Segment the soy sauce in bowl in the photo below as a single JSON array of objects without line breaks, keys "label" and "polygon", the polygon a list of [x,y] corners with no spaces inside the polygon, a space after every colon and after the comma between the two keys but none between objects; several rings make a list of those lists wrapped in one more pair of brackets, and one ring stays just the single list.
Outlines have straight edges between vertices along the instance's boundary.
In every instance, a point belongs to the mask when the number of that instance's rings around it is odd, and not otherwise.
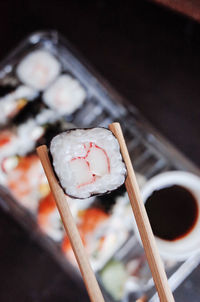
[{"label": "soy sauce in bowl", "polygon": [[197,221],[199,213],[198,212],[198,206],[197,201],[195,197],[189,190],[182,186],[177,185],[173,185],[155,191],[148,197],[145,203],[146,210],[149,218],[150,222],[154,235],[162,239],[170,241],[174,241],[182,238],[189,234],[193,229]]}]

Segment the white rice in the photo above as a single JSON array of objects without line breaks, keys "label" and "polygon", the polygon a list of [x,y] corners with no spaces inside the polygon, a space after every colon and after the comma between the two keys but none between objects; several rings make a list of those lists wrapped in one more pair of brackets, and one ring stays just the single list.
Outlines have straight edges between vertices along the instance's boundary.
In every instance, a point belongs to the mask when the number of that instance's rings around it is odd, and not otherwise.
[{"label": "white rice", "polygon": [[33,52],[32,52],[25,57],[19,64],[16,71],[19,78],[22,82],[38,90],[43,90],[52,82],[53,82],[60,72],[61,66],[60,64],[55,57],[48,52],[44,50],[37,50]]},{"label": "white rice", "polygon": [[68,75],[62,75],[44,92],[43,97],[44,103],[48,106],[56,111],[60,114],[62,115],[67,114],[67,115],[71,114],[76,111],[79,107],[81,107],[86,97],[86,92],[85,90],[77,80]]},{"label": "white rice", "polygon": [[53,110],[44,108],[44,109],[41,110],[35,118],[37,124],[39,125],[43,125],[47,123],[52,123],[52,124],[56,122],[58,119],[59,121],[60,115],[58,114],[54,111]]},{"label": "white rice", "polygon": [[54,241],[59,242],[63,239],[64,235],[64,231],[62,223],[59,212],[58,211],[56,207],[55,210],[49,215],[47,223],[45,225],[41,225],[41,229],[42,228],[44,232],[46,232],[48,236],[54,240]]},{"label": "white rice", "polygon": [[33,119],[29,119],[24,123],[20,125],[17,129],[18,144],[17,153],[18,155],[22,156],[26,154],[34,149],[37,141],[44,133],[44,128],[41,126],[36,124],[36,121]]},{"label": "white rice", "polygon": [[[87,198],[95,194],[102,194],[108,191],[112,191],[124,183],[125,179],[126,171],[125,165],[122,159],[118,142],[110,130],[102,128],[95,128],[91,129],[78,129],[62,133],[53,138],[50,149],[53,159],[53,165],[56,173],[63,188],[67,194],[76,198]],[[83,145],[88,143],[92,142],[105,150],[110,162],[110,172],[100,177],[93,183],[88,184],[81,187],[77,187],[75,178],[70,168],[70,161],[76,157],[84,157],[86,152]]]},{"label": "white rice", "polygon": [[6,124],[9,119],[10,115],[16,110],[17,110],[18,100],[23,99],[27,99],[25,100],[31,101],[37,97],[38,93],[38,92],[31,88],[23,85],[21,85],[14,91],[1,98],[0,99],[0,113],[1,111],[0,118],[0,124],[2,125]]}]

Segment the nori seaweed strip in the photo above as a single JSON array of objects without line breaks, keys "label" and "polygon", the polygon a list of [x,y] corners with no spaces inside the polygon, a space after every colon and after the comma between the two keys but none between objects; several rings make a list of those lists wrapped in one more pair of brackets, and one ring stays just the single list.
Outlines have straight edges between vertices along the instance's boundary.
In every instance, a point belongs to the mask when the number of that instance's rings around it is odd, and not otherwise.
[{"label": "nori seaweed strip", "polygon": [[7,75],[7,76],[1,79],[0,80],[0,98],[5,97],[6,95],[11,93],[15,91],[20,85],[20,84],[16,77],[10,76]]},{"label": "nori seaweed strip", "polygon": [[96,199],[94,203],[93,202],[92,207],[97,207],[101,209],[107,213],[109,214],[111,211],[116,202],[116,198],[120,196],[123,196],[126,191],[125,184],[123,184],[115,190],[107,194],[103,195],[99,195]]},{"label": "nori seaweed strip", "polygon": [[35,118],[36,115],[40,113],[43,108],[45,108],[47,107],[43,104],[40,93],[34,100],[28,102],[22,110],[12,119],[12,123],[16,124],[17,125],[21,124],[25,122],[30,118]]},{"label": "nori seaweed strip", "polygon": [[[44,135],[37,141],[37,146],[45,144],[49,149],[50,143],[53,137],[59,134],[62,130],[62,122],[60,121],[58,121],[53,124],[48,124],[48,123],[43,125],[43,128],[44,126],[46,130]],[[50,151],[49,154],[50,156]]]},{"label": "nori seaweed strip", "polygon": [[17,87],[10,84],[5,84],[7,85],[0,85],[0,98],[1,98],[12,92],[14,92],[17,88]]}]

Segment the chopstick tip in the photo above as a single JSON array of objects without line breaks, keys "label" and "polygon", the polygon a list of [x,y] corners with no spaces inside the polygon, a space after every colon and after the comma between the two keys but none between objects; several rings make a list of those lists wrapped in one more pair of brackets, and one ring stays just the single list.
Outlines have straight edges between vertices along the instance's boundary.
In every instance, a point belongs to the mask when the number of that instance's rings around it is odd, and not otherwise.
[{"label": "chopstick tip", "polygon": [[43,154],[47,152],[47,146],[46,145],[42,145],[38,147],[37,146],[36,151],[39,157],[41,157],[41,154]]},{"label": "chopstick tip", "polygon": [[108,127],[113,126],[111,127],[116,127],[120,126],[120,123],[118,122],[114,122],[108,125],[110,126]]}]

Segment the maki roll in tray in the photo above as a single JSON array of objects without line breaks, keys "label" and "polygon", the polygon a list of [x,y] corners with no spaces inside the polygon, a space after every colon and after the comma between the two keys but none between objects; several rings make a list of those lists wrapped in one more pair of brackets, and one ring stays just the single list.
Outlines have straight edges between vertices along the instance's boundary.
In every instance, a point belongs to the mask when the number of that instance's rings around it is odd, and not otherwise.
[{"label": "maki roll in tray", "polygon": [[69,75],[65,74],[63,74],[44,92],[43,96],[43,100],[46,105],[61,115],[70,115],[74,113],[75,111],[81,107],[83,103],[86,98],[86,92],[85,90],[79,82],[74,78]]},{"label": "maki roll in tray", "polygon": [[[91,208],[80,210],[78,211],[76,217],[77,226],[83,243],[88,254],[92,265],[95,272],[97,269],[96,261],[99,260],[97,252],[101,251],[102,246],[105,239],[105,229],[107,224],[109,220],[109,215],[102,210],[98,208],[94,207],[89,207]],[[69,240],[67,236],[65,236],[62,243],[62,250],[66,256],[72,263],[76,265],[75,258],[73,254],[71,245]]]},{"label": "maki roll in tray", "polygon": [[[64,230],[60,216],[52,193],[47,183],[47,187],[43,185],[43,194],[44,196],[40,199],[37,214],[37,221],[42,231],[55,241],[59,242],[63,240],[64,234]],[[87,200],[86,199],[84,204],[81,200],[68,198],[68,202],[72,213],[76,221],[79,221],[79,213],[83,211],[86,208],[93,202],[94,198],[91,198]]]},{"label": "maki roll in tray", "polygon": [[126,168],[121,156],[119,144],[112,132],[104,128],[93,128],[91,129],[79,129],[69,130],[60,134],[53,138],[50,145],[50,151],[52,158],[55,171],[61,185],[66,194],[72,197],[82,199],[95,195],[104,194],[116,189],[124,183],[126,175]]},{"label": "maki roll in tray", "polygon": [[58,212],[54,198],[51,192],[49,190],[49,192],[46,196],[41,199],[39,203],[38,210],[37,220],[40,227],[44,233],[45,233],[55,241],[61,241],[64,235],[64,230],[60,217],[59,212]]},{"label": "maki roll in tray", "polygon": [[[13,90],[6,94],[5,95],[0,95],[0,111],[1,112],[0,117],[0,126],[2,126],[9,122],[14,117],[27,105],[27,103],[36,99],[38,95],[37,91],[29,87],[24,85],[20,85],[13,88]],[[7,90],[4,86],[0,86],[0,94],[1,94],[2,90],[6,91]]]},{"label": "maki roll in tray", "polygon": [[39,201],[43,195],[44,191],[44,188],[48,186],[46,178],[43,172],[41,164],[39,159],[36,154],[31,154],[24,157],[14,156],[5,159],[4,162],[5,170],[6,184],[12,194],[19,204],[26,208],[31,212],[36,213]]},{"label": "maki roll in tray", "polygon": [[16,71],[17,75],[21,82],[37,90],[38,90],[42,91],[54,81],[60,72],[61,66],[57,59],[49,52],[45,50],[35,50],[27,55],[19,64]]}]

